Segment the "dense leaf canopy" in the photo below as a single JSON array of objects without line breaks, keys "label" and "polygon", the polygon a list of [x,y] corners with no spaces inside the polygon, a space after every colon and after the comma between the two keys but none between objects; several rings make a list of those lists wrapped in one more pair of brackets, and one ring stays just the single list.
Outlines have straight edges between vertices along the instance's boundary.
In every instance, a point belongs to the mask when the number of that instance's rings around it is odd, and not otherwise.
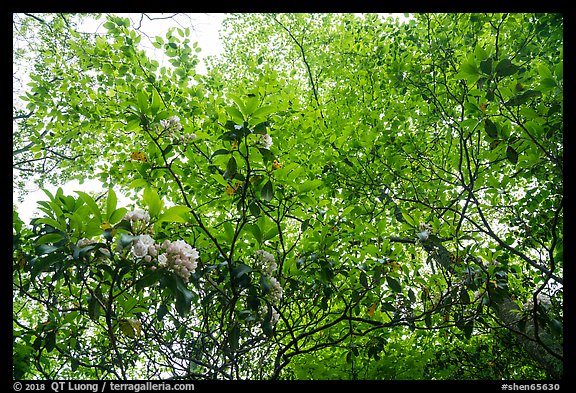
[{"label": "dense leaf canopy", "polygon": [[[223,24],[224,54],[210,59],[206,75],[197,73],[199,46],[190,41],[190,28],[182,25],[151,41],[169,59],[162,65],[142,50],[142,34],[124,16],[99,17],[105,32],[93,35],[78,30],[80,15],[14,15],[15,35],[34,40],[34,51],[15,51],[14,64],[34,64],[26,71],[29,82],[14,103],[14,187],[29,180],[58,185],[72,179],[98,179],[103,184],[104,194],[47,192],[36,219],[23,223],[16,208],[13,223],[13,377],[19,379],[517,379],[562,378],[563,368],[563,20],[559,14],[415,14],[405,21],[373,14],[254,14],[230,15]],[[134,201],[128,206],[119,205],[119,192]]]}]

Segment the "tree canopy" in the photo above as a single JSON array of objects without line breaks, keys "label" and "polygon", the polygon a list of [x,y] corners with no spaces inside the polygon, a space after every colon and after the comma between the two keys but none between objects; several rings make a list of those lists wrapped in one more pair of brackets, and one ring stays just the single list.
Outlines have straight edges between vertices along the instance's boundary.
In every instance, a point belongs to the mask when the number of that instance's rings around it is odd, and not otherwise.
[{"label": "tree canopy", "polygon": [[[13,378],[18,379],[477,379],[560,379],[563,374],[563,24],[562,14],[415,13],[406,21],[374,14],[229,14],[223,25],[224,54],[210,59],[207,73],[197,73],[199,45],[190,39],[190,26],[175,27],[151,42],[169,61],[162,65],[142,48],[142,34],[124,15],[14,14],[15,35],[35,38],[34,49],[14,51],[15,66],[34,58],[23,93],[14,102],[13,160],[15,188],[31,178],[42,184],[62,185],[69,180],[98,179],[106,192],[100,195],[59,189],[38,204],[41,213],[28,224],[13,210]],[[97,34],[79,31],[78,22],[97,17],[106,31]],[[125,207],[117,203],[120,192],[133,202]]]}]

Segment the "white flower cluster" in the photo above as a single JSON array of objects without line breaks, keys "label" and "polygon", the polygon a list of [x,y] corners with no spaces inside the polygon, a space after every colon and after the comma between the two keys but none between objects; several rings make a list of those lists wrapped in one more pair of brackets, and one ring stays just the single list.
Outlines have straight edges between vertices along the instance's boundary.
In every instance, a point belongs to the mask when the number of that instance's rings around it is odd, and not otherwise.
[{"label": "white flower cluster", "polygon": [[279,282],[273,277],[269,277],[269,280],[271,284],[271,288],[269,293],[269,297],[272,303],[277,305],[283,296],[283,288],[281,287]]},{"label": "white flower cluster", "polygon": [[159,134],[165,133],[165,136],[169,139],[171,139],[173,143],[179,143],[185,145],[189,143],[193,140],[197,138],[197,135],[193,133],[188,134],[180,133],[183,128],[180,122],[180,118],[177,116],[173,116],[165,120],[160,120],[160,126],[156,129]]},{"label": "white flower cluster", "polygon": [[[254,267],[267,277],[270,283],[270,288],[268,295],[272,308],[272,314],[270,322],[273,326],[279,321],[279,315],[275,307],[283,297],[283,289],[277,279],[271,275],[277,268],[277,264],[273,255],[265,250],[257,250],[254,256],[255,260]],[[262,321],[265,317],[268,310],[266,304],[262,304],[259,310],[259,315]]]},{"label": "white flower cluster", "polygon": [[[270,323],[273,327],[278,322],[279,318],[279,314],[277,310],[272,306],[271,309],[271,316]],[[260,307],[259,312],[259,316],[261,320],[264,320],[267,314],[268,310],[267,305],[263,303]]]},{"label": "white flower cluster", "polygon": [[153,238],[149,235],[140,235],[133,243],[132,254],[137,258],[143,258],[147,262],[151,262],[152,258],[157,256],[159,251],[160,245],[156,244]]},{"label": "white flower cluster", "polygon": [[273,272],[277,267],[274,256],[270,253],[264,250],[257,250],[255,253],[255,267],[264,273],[268,277],[272,276]]},{"label": "white flower cluster", "polygon": [[257,142],[258,145],[267,150],[269,150],[273,143],[271,136],[267,134],[261,134],[258,141]]},{"label": "white flower cluster", "polygon": [[283,295],[283,289],[280,285],[276,278],[272,276],[277,267],[274,256],[270,253],[264,250],[257,250],[255,253],[255,268],[261,271],[263,275],[267,277],[271,285],[271,288],[269,294],[270,301],[274,304],[277,304],[281,299]]},{"label": "white flower cluster", "polygon": [[142,221],[146,223],[150,222],[150,217],[148,213],[142,210],[138,209],[135,210],[126,214],[123,218],[123,220],[127,220],[132,222],[137,221]]},{"label": "white flower cluster", "polygon": [[[144,259],[147,263],[156,258],[158,262],[159,267],[172,271],[181,277],[185,283],[188,283],[190,275],[195,271],[199,254],[197,250],[182,240],[178,240],[173,242],[166,240],[161,244],[156,243],[150,235],[140,235],[133,241],[132,248],[132,255],[136,258]],[[163,249],[166,252],[162,253]],[[152,267],[153,271],[156,268]]]},{"label": "white flower cluster", "polygon": [[168,240],[165,240],[160,247],[166,251],[164,254],[158,255],[158,260],[160,268],[165,268],[172,271],[180,276],[186,284],[188,283],[190,275],[195,271],[199,254],[197,250],[189,245],[184,240],[179,240],[172,242]]},{"label": "white flower cluster", "polygon": [[475,301],[483,297],[485,293],[485,291],[476,290],[474,293],[474,301]]},{"label": "white flower cluster", "polygon": [[193,140],[197,138],[196,134],[192,133],[193,134],[182,134],[178,137],[178,141],[179,143],[184,145],[189,143]]},{"label": "white flower cluster", "polygon": [[169,137],[173,137],[175,133],[181,130],[182,128],[179,117],[177,116],[172,116],[166,120],[162,120],[161,119],[160,124]]},{"label": "white flower cluster", "polygon": [[420,232],[416,234],[419,240],[420,241],[424,241],[428,240],[429,236],[431,233],[433,228],[429,225],[424,223],[420,223],[419,228]]},{"label": "white flower cluster", "polygon": [[139,209],[133,211],[126,214],[123,218],[123,220],[130,221],[132,228],[133,233],[140,234],[144,232],[148,227],[149,221],[150,223],[150,218],[149,213]]}]

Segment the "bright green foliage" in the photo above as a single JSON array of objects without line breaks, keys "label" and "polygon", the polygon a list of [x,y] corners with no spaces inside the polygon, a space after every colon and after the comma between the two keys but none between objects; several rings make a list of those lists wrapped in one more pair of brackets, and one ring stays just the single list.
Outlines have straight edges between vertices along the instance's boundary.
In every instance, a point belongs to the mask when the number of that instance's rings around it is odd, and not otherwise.
[{"label": "bright green foliage", "polygon": [[[74,62],[54,61],[48,69],[62,77],[49,85],[44,77],[35,77],[25,100],[32,115],[21,122],[20,134],[32,129],[42,135],[42,145],[69,149],[80,157],[60,167],[67,178],[98,177],[109,190],[102,202],[81,191],[65,196],[61,190],[39,204],[44,215],[27,226],[14,220],[14,378],[350,379],[540,379],[561,377],[563,325],[563,26],[560,14],[418,14],[405,23],[375,15],[332,14],[242,14],[229,17],[224,56],[212,60],[207,77],[196,73],[195,45],[190,46],[187,30],[177,29],[154,39],[154,46],[165,51],[171,66],[161,67],[139,48],[140,37],[123,17],[108,16],[105,35],[88,38],[73,32],[67,43]],[[165,244],[182,241],[199,252],[190,276],[160,261],[170,252]],[[131,221],[129,208],[119,206],[113,186],[132,198],[150,219]],[[144,257],[138,248],[147,235],[161,249]]]}]

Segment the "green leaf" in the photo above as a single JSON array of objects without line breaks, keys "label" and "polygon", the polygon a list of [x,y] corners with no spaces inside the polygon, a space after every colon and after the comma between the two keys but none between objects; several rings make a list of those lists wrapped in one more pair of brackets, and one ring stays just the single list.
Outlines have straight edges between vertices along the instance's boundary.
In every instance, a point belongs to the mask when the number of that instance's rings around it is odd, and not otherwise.
[{"label": "green leaf", "polygon": [[556,65],[554,69],[554,73],[559,80],[562,80],[563,78],[563,62],[561,59]]},{"label": "green leaf", "polygon": [[232,273],[235,278],[238,279],[242,277],[244,275],[253,271],[253,269],[249,266],[243,263],[240,263],[232,269]]},{"label": "green leaf", "polygon": [[240,327],[238,323],[234,323],[229,333],[229,342],[230,348],[234,351],[238,350],[239,345],[239,341],[241,330],[240,332]]},{"label": "green leaf", "polygon": [[465,338],[469,340],[471,338],[473,331],[474,322],[473,320],[469,320],[462,328],[462,330],[464,334]]},{"label": "green leaf", "polygon": [[346,362],[349,364],[351,364],[353,361],[354,356],[352,352],[353,351],[348,351],[346,357]]},{"label": "green leaf", "polygon": [[544,78],[541,81],[541,85],[539,86],[547,91],[556,87],[557,86],[556,81],[552,78]]},{"label": "green leaf", "polygon": [[89,208],[92,213],[98,218],[100,225],[102,222],[102,218],[101,214],[100,209],[92,197],[88,194],[84,192],[80,191],[75,191],[86,204]]},{"label": "green leaf", "polygon": [[297,186],[298,192],[300,194],[302,194],[317,188],[321,186],[323,183],[323,181],[319,179],[312,179],[314,180],[309,180]]},{"label": "green leaf", "polygon": [[65,224],[63,224],[51,218],[47,217],[43,217],[43,218],[38,219],[37,218],[36,223],[41,223],[46,224],[50,226],[63,232],[65,232],[66,228]]},{"label": "green leaf", "polygon": [[232,99],[236,105],[237,105],[241,112],[240,116],[244,119],[244,116],[241,114],[246,114],[246,108],[244,103],[241,98],[237,95],[230,93],[229,92],[228,97]]},{"label": "green leaf", "polygon": [[492,58],[488,58],[486,59],[481,61],[480,64],[480,70],[484,73],[490,75],[492,72]]},{"label": "green leaf", "polygon": [[97,320],[101,314],[101,306],[96,296],[89,294],[88,297],[88,316],[94,320]]},{"label": "green leaf", "polygon": [[37,249],[36,253],[40,255],[41,254],[50,254],[44,256],[40,258],[35,258],[32,265],[30,270],[30,274],[32,279],[36,278],[39,273],[43,272],[52,271],[52,266],[59,262],[62,262],[63,256],[59,253],[52,253],[59,248],[58,247],[42,245],[37,248],[48,249],[48,252],[41,252]]},{"label": "green leaf", "polygon": [[561,337],[563,332],[563,326],[561,321],[556,318],[552,318],[549,323],[550,330],[554,336],[559,337]]},{"label": "green leaf", "polygon": [[109,21],[105,22],[102,26],[108,30],[114,29],[116,26],[113,22]]},{"label": "green leaf", "polygon": [[160,109],[162,104],[162,100],[158,92],[154,87],[152,90],[152,99],[150,108],[152,115],[153,115],[157,114]]},{"label": "green leaf", "polygon": [[246,101],[244,114],[246,118],[250,117],[255,111],[258,105],[258,97],[254,96],[250,97],[249,97],[247,101]]},{"label": "green leaf", "polygon": [[563,243],[561,239],[557,244],[554,255],[554,260],[555,258],[556,263],[563,261]]},{"label": "green leaf", "polygon": [[474,51],[475,56],[477,60],[482,61],[486,59],[487,57],[487,53],[485,49],[479,44],[477,44]]},{"label": "green leaf", "polygon": [[460,71],[463,73],[471,75],[478,75],[479,73],[477,68],[475,64],[466,62],[462,64]]},{"label": "green leaf", "polygon": [[431,328],[432,326],[432,320],[431,315],[432,314],[428,313],[425,318],[425,324],[427,328]]},{"label": "green leaf", "polygon": [[366,289],[368,289],[369,286],[366,274],[362,271],[360,274],[359,280],[362,286]]},{"label": "green leaf", "polygon": [[240,125],[244,123],[244,117],[242,113],[235,107],[226,107],[225,109],[228,114],[236,124]]},{"label": "green leaf", "polygon": [[265,232],[263,238],[264,241],[269,240],[273,238],[277,235],[278,235],[278,230],[277,226],[275,226]]},{"label": "green leaf", "polygon": [[62,248],[63,247],[58,246],[54,246],[43,244],[41,244],[36,247],[36,254],[40,255],[53,253],[54,252]]},{"label": "green leaf", "polygon": [[158,270],[154,270],[154,271],[148,269],[148,270],[136,283],[136,288],[140,290],[144,289],[142,288],[150,287],[156,284],[160,279],[161,275],[159,271]]},{"label": "green leaf", "polygon": [[60,241],[64,238],[64,234],[60,232],[61,233],[48,233],[42,236],[35,241],[36,245],[40,245],[48,243],[55,243]]},{"label": "green leaf", "polygon": [[518,67],[511,62],[511,60],[506,58],[506,59],[501,60],[496,66],[496,75],[502,77],[509,76],[514,74],[518,71]]},{"label": "green leaf", "polygon": [[416,300],[416,296],[412,288],[410,288],[408,292],[408,298],[410,299],[411,303],[415,303],[417,299]]},{"label": "green leaf", "polygon": [[108,189],[108,194],[106,204],[106,220],[110,221],[110,218],[115,211],[116,210],[117,200],[116,194],[112,188]]},{"label": "green leaf", "polygon": [[175,302],[176,310],[180,316],[186,316],[190,312],[191,306],[191,302],[193,299],[193,293],[186,288],[182,281],[180,277],[176,277],[177,281],[176,304]]},{"label": "green leaf", "polygon": [[506,155],[508,159],[512,164],[516,164],[518,160],[518,154],[515,149],[511,146],[509,144],[508,148],[507,146]]},{"label": "green leaf", "polygon": [[132,188],[138,189],[145,188],[148,184],[145,179],[140,178],[132,180],[129,184],[129,187]]},{"label": "green leaf", "polygon": [[470,296],[467,289],[464,287],[462,287],[460,291],[460,302],[463,304],[469,304],[471,303]]},{"label": "green leaf", "polygon": [[269,125],[267,121],[263,121],[255,125],[253,130],[255,134],[265,134],[268,126]]},{"label": "green leaf", "polygon": [[125,318],[118,321],[119,327],[123,334],[130,338],[135,338],[141,334],[141,323],[139,320],[132,318]]},{"label": "green leaf", "polygon": [[537,71],[540,76],[544,79],[548,78],[552,79],[553,78],[553,74],[552,73],[548,67],[544,65],[541,65],[537,67]]},{"label": "green leaf", "polygon": [[273,336],[274,332],[274,328],[270,322],[271,320],[272,314],[272,310],[271,305],[267,304],[267,312],[262,322],[261,323],[261,327],[264,334],[269,337]]},{"label": "green leaf", "polygon": [[267,105],[269,106],[263,106],[255,110],[252,114],[252,118],[264,118],[275,111],[277,109],[273,106]]},{"label": "green leaf", "polygon": [[272,200],[273,196],[273,186],[271,180],[268,180],[268,182],[264,184],[264,185],[261,191],[261,196],[264,201],[269,202]]},{"label": "green leaf", "polygon": [[163,303],[158,307],[156,314],[157,321],[158,319],[160,322],[169,311],[167,306]]},{"label": "green leaf", "polygon": [[233,180],[237,173],[237,163],[234,157],[231,157],[228,162],[226,169],[223,175],[224,179],[228,181]]},{"label": "green leaf", "polygon": [[173,206],[165,210],[159,217],[157,222],[164,222],[183,223],[187,222],[187,213],[191,211],[187,206],[183,206],[177,205],[178,206]]},{"label": "green leaf", "polygon": [[259,226],[255,223],[253,224],[247,224],[246,227],[252,234],[257,242],[259,243],[257,244],[262,244],[263,242],[263,236],[262,231],[261,231]]},{"label": "green leaf", "polygon": [[386,280],[389,286],[393,291],[397,293],[401,293],[402,292],[402,288],[400,284],[395,278],[388,276],[387,275]]},{"label": "green leaf", "polygon": [[260,287],[262,291],[262,294],[265,295],[269,292],[271,288],[271,284],[269,279],[263,274],[262,273],[260,280]]},{"label": "green leaf", "polygon": [[229,242],[232,242],[235,234],[235,230],[232,224],[228,221],[227,221],[223,223],[224,231],[226,238]]},{"label": "green leaf", "polygon": [[163,201],[160,199],[158,194],[155,189],[149,187],[144,190],[142,199],[143,199],[144,204],[148,207],[148,211],[151,217],[158,217],[163,207]]},{"label": "green leaf", "polygon": [[56,345],[56,330],[52,330],[47,333],[45,338],[44,341],[45,348],[47,352],[49,352],[53,351]]},{"label": "green leaf", "polygon": [[111,215],[108,220],[111,225],[118,223],[126,214],[127,212],[127,209],[123,207],[116,209]]},{"label": "green leaf", "polygon": [[149,100],[147,95],[145,91],[141,90],[136,94],[136,96],[138,107],[141,113],[147,113],[148,111],[148,105]]},{"label": "green leaf", "polygon": [[260,208],[256,200],[252,200],[249,205],[249,209],[252,215],[256,217],[259,216],[260,212]]},{"label": "green leaf", "polygon": [[212,158],[213,158],[218,155],[225,155],[230,153],[231,152],[227,149],[218,149],[212,154]]},{"label": "green leaf", "polygon": [[487,134],[490,138],[495,139],[498,137],[498,133],[497,128],[495,123],[494,123],[489,119],[485,119],[484,123],[485,125],[485,130]]},{"label": "green leaf", "polygon": [[409,215],[405,212],[402,212],[402,216],[405,222],[409,224],[411,226],[415,226],[414,219]]}]

